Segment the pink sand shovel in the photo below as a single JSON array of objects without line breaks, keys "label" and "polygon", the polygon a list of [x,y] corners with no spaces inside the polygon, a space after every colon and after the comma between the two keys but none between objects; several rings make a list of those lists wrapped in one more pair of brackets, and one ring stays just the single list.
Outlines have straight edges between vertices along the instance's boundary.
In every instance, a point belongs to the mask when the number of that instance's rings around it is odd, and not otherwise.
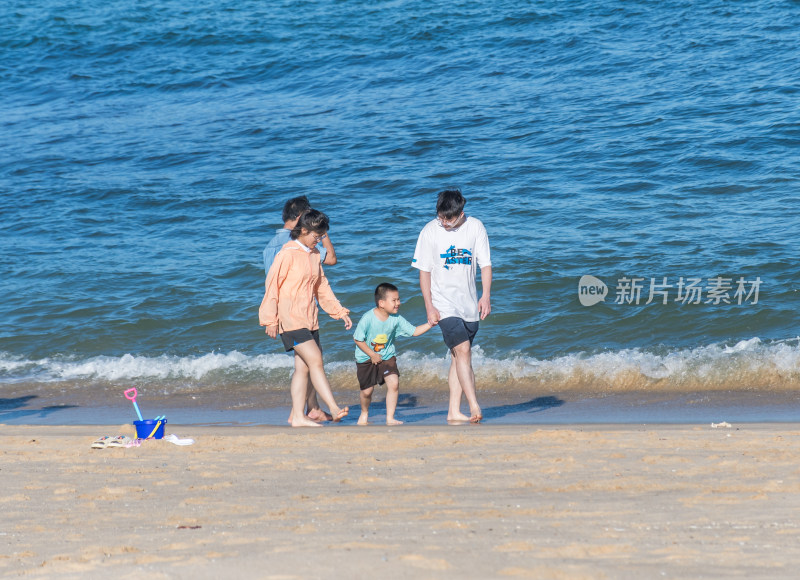
[{"label": "pink sand shovel", "polygon": [[132,401],[135,409],[140,421],[144,421],[141,413],[136,402],[136,398],[138,394],[136,387],[124,391],[124,395],[128,400]]}]

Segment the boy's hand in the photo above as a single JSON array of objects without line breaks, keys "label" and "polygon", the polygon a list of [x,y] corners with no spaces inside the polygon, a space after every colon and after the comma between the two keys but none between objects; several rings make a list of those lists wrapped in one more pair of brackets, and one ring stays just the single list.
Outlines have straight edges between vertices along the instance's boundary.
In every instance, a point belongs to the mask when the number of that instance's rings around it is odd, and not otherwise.
[{"label": "boy's hand", "polygon": [[272,339],[276,338],[278,333],[278,325],[273,325],[275,326],[267,326],[266,329],[266,334],[268,334]]},{"label": "boy's hand", "polygon": [[484,294],[479,301],[478,304],[480,319],[483,320],[491,313],[491,306],[490,299],[489,295]]},{"label": "boy's hand", "polygon": [[369,354],[372,363],[375,365],[379,364],[382,360],[381,355],[373,351],[371,354]]},{"label": "boy's hand", "polygon": [[350,315],[345,315],[342,317],[342,321],[343,319],[345,325],[345,329],[348,330],[352,327],[352,322],[349,316]]},{"label": "boy's hand", "polygon": [[435,307],[431,306],[426,308],[428,323],[432,326],[436,326],[440,319],[440,313]]}]

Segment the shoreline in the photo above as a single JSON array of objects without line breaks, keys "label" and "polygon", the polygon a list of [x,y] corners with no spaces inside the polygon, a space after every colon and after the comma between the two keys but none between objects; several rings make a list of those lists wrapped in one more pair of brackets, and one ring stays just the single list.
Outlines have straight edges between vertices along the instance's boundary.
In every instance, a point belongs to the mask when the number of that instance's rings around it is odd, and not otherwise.
[{"label": "shoreline", "polygon": [[0,574],[12,576],[75,578],[131,577],[178,578],[247,577],[280,578],[364,577],[377,574],[390,578],[431,577],[441,578],[534,577],[540,578],[745,577],[794,578],[800,559],[800,488],[795,477],[800,456],[800,426],[793,424],[756,424],[720,430],[703,425],[594,425],[528,427],[517,425],[379,427],[293,430],[274,427],[188,427],[175,431],[197,443],[184,447],[149,440],[140,447],[93,450],[88,447],[100,430],[95,426],[1,426],[4,521],[0,530]]},{"label": "shoreline", "polygon": [[[581,393],[530,394],[511,397],[494,393],[478,393],[486,425],[505,425],[658,424],[760,423],[800,423],[800,393],[744,391],[714,391],[694,393],[633,392],[588,395]],[[228,405],[203,397],[175,396],[139,398],[145,419],[164,413],[169,423],[179,425],[284,426],[289,410],[288,393],[281,398],[274,397]],[[0,425],[96,425],[132,422],[136,417],[129,402],[122,397],[98,398],[97,402],[64,402],[63,398],[13,395],[5,398],[0,397]],[[446,425],[446,393],[429,394],[401,393],[396,414],[406,425]],[[340,405],[350,404],[350,414],[341,424],[325,424],[337,428],[356,424],[360,411],[357,395],[336,393]],[[384,392],[379,391],[371,407],[370,420],[380,426],[385,419]]]}]

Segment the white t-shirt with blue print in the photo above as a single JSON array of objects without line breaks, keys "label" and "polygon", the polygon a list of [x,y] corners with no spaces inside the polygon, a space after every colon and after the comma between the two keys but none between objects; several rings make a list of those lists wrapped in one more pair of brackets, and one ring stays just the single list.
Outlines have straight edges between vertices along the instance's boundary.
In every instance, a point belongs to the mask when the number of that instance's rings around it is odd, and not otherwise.
[{"label": "white t-shirt with blue print", "polygon": [[[375,315],[374,309],[370,309],[360,320],[354,333],[354,339],[361,342],[366,342],[369,347],[376,351],[375,338],[382,334],[386,335],[387,341],[385,347],[378,351],[384,361],[396,356],[394,342],[395,338],[404,336],[411,337],[417,328],[398,314],[391,314],[384,322]],[[369,357],[356,346],[355,353],[355,360],[360,363],[371,361]]]},{"label": "white t-shirt with blue print", "polygon": [[439,311],[441,318],[456,317],[468,322],[480,321],[475,279],[479,269],[491,265],[489,240],[484,226],[480,220],[468,216],[465,221],[459,228],[448,231],[435,219],[428,223],[420,233],[412,262],[412,267],[431,273],[431,295],[433,306]]}]

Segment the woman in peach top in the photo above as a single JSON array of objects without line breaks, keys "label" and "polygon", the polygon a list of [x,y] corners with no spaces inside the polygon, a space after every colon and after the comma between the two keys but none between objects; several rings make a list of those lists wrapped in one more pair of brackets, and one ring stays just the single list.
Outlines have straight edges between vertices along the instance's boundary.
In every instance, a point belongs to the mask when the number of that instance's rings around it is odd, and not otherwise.
[{"label": "woman in peach top", "polygon": [[348,310],[339,303],[331,289],[320,263],[320,254],[315,245],[326,236],[329,226],[329,219],[323,213],[312,209],[305,213],[291,233],[290,238],[277,255],[267,275],[265,295],[259,310],[260,324],[266,327],[266,334],[275,339],[279,334],[287,352],[293,350],[295,354],[295,369],[291,382],[292,412],[290,420],[292,426],[320,426],[304,414],[307,386],[309,378],[318,395],[328,405],[334,421],[338,421],[348,414],[349,407],[340,408],[335,401],[323,367],[322,351],[320,346],[317,302],[332,318],[343,320],[347,331],[352,325]]}]

